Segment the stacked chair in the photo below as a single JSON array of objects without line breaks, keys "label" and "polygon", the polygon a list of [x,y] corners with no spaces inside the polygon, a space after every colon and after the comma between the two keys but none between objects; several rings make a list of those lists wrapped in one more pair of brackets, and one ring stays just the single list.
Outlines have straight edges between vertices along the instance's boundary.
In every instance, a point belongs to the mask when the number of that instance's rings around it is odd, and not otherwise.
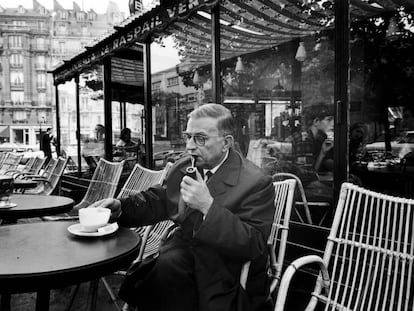
[{"label": "stacked chair", "polygon": [[[38,182],[38,185],[34,189],[30,189],[26,190],[25,194],[37,194],[50,195],[58,188],[62,176],[66,167],[68,159],[60,157],[57,159],[50,159],[48,164],[44,172],[41,176],[28,175],[23,178],[27,179],[31,179]],[[50,170],[51,166],[54,169]]]},{"label": "stacked chair", "polygon": [[414,251],[414,236],[413,232],[414,214],[414,200],[401,198],[382,194],[348,183],[344,183],[341,188],[340,195],[331,229],[323,256],[310,255],[302,257],[296,260],[286,269],[281,280],[275,307],[276,311],[283,311],[291,279],[297,271],[309,266],[314,267],[319,267],[320,273],[308,304],[305,310],[310,311],[316,309],[323,310],[371,310],[376,311],[413,310],[414,306],[413,271]]},{"label": "stacked chair", "polygon": [[17,170],[18,167],[23,156],[24,155],[19,155],[12,153],[7,153],[4,158],[2,164],[1,162],[0,170],[0,174],[6,174],[6,172],[10,171]]},{"label": "stacked chair", "polygon": [[27,175],[38,175],[45,161],[45,158],[37,157],[34,158],[29,158],[24,167],[20,170],[16,169],[17,170],[10,170],[6,172],[6,175],[11,175],[15,178],[21,178]]}]

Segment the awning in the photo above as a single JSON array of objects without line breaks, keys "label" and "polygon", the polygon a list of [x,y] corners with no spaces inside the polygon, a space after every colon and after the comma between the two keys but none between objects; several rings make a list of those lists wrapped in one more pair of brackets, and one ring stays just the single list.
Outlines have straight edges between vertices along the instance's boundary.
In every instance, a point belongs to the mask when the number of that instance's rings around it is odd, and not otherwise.
[{"label": "awning", "polygon": [[[54,83],[59,84],[71,79],[77,74],[99,62],[108,55],[113,55],[119,51],[133,48],[140,49],[139,45],[147,41],[161,41],[164,36],[173,36],[183,64],[187,64],[191,68],[211,63],[211,17],[209,11],[214,5],[219,5],[221,30],[220,45],[222,59],[229,59],[238,56],[274,47],[291,40],[311,35],[315,35],[334,26],[334,2],[330,0],[311,0],[307,1],[287,0],[280,1],[268,0],[243,1],[239,0],[163,0],[160,5],[147,12],[133,15],[114,28],[96,44],[88,47],[82,52],[51,71],[54,76]],[[360,0],[350,0],[351,21],[360,20],[398,10],[403,4],[409,10],[414,10],[414,0],[378,0],[374,1]]]},{"label": "awning", "polygon": [[10,137],[10,133],[9,126],[0,126],[0,137],[7,138],[9,138]]}]

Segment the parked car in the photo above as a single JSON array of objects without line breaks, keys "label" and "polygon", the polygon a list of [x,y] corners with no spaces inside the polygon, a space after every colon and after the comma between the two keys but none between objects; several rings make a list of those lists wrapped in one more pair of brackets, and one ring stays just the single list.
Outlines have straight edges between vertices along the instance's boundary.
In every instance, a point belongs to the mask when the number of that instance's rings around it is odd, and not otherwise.
[{"label": "parked car", "polygon": [[23,152],[27,150],[27,149],[26,145],[18,143],[13,143],[8,142],[0,144],[0,152]]},{"label": "parked car", "polygon": [[[399,138],[390,142],[391,144],[392,154],[399,157],[399,158],[403,158],[407,153],[414,151],[414,130],[412,131],[407,131],[402,134]],[[372,153],[376,151],[382,152],[385,151],[385,141],[377,141],[366,145],[367,152]]]}]

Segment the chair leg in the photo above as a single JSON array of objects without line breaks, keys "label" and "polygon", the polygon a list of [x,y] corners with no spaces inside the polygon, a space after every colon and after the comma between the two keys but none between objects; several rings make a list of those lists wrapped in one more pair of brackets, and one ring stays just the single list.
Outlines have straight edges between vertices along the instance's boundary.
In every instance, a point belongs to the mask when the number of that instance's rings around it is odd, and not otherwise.
[{"label": "chair leg", "polygon": [[80,284],[77,284],[74,289],[70,299],[68,307],[67,306],[66,311],[70,311],[75,300],[75,299],[80,287]]},{"label": "chair leg", "polygon": [[117,299],[110,286],[106,280],[105,277],[102,277],[101,279],[111,299],[117,310],[118,311],[122,311],[117,302]]},{"label": "chair leg", "polygon": [[95,279],[97,280],[90,281],[89,284],[88,296],[87,303],[87,309],[91,311],[96,311],[97,296],[98,294],[99,279]]}]

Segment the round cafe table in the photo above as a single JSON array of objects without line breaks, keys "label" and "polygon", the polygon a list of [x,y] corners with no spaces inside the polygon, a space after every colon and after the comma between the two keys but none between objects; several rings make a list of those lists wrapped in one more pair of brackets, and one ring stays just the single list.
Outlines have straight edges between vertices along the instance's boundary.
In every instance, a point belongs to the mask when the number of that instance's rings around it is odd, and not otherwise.
[{"label": "round cafe table", "polygon": [[74,200],[63,196],[47,195],[14,194],[12,194],[9,199],[10,203],[14,203],[17,205],[11,208],[7,207],[4,208],[0,207],[0,218],[12,218],[17,219],[24,218],[39,217],[47,215],[52,215],[67,212],[71,210],[74,204]]},{"label": "round cafe table", "polygon": [[2,297],[2,310],[7,310],[10,306],[10,294],[30,292],[37,292],[36,311],[49,311],[49,303],[50,289],[64,287],[96,279],[128,266],[138,255],[140,243],[140,236],[130,229],[120,227],[115,233],[99,237],[80,237],[74,236],[66,230],[73,222],[42,222],[14,225],[0,226],[0,293]]}]

